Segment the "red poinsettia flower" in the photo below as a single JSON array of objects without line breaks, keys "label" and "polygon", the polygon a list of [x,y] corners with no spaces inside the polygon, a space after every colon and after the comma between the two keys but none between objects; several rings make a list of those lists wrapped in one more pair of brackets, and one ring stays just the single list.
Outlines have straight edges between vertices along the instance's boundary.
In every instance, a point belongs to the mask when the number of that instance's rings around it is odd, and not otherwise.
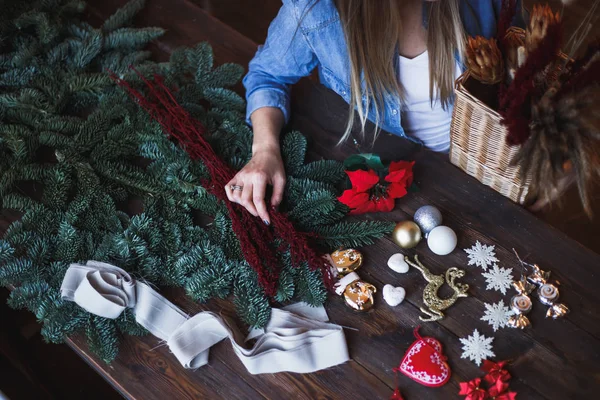
[{"label": "red poinsettia flower", "polygon": [[496,363],[485,359],[482,369],[487,372],[484,379],[487,383],[491,385],[495,385],[497,381],[507,382],[512,376],[504,369],[503,369],[507,362],[503,361]]},{"label": "red poinsettia flower", "polygon": [[480,387],[481,382],[481,378],[476,378],[468,382],[460,382],[460,390],[459,395],[466,396],[464,400],[484,400],[489,398],[488,392],[481,388]]},{"label": "red poinsettia flower", "polygon": [[413,178],[412,168],[414,162],[399,161],[390,163],[389,173],[384,179],[385,182],[380,182],[380,178],[374,170],[363,171],[365,170],[346,171],[352,185],[350,189],[344,191],[338,200],[349,207],[351,209],[350,214],[355,215],[364,213],[381,211],[386,212],[393,210],[395,203],[395,199],[405,196]]},{"label": "red poinsettia flower", "polygon": [[497,380],[494,385],[490,386],[488,390],[488,393],[491,398],[495,400],[515,400],[517,393],[508,391],[509,384],[500,380]]}]

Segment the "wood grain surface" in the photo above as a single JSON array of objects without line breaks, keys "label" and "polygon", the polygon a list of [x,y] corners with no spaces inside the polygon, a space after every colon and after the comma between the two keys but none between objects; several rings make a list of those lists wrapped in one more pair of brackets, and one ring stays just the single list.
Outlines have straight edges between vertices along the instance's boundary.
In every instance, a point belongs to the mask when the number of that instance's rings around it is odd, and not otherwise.
[{"label": "wood grain surface", "polygon": [[[511,388],[519,393],[519,399],[597,399],[600,388],[600,295],[599,256],[452,166],[446,156],[425,151],[405,140],[383,133],[373,149],[387,157],[396,159],[412,154],[416,161],[415,180],[421,190],[398,201],[396,210],[392,213],[370,215],[365,218],[399,221],[407,219],[422,205],[431,204],[441,209],[445,223],[458,233],[458,247],[450,256],[433,256],[424,242],[414,250],[435,274],[454,266],[468,270],[464,281],[471,286],[470,297],[458,300],[446,313],[446,318],[436,323],[421,323],[418,319],[422,302],[421,294],[425,284],[420,274],[413,270],[400,276],[386,266],[387,258],[400,250],[388,237],[362,250],[366,261],[360,272],[361,277],[379,288],[374,309],[366,314],[355,313],[344,305],[342,299],[332,295],[326,305],[331,321],[354,329],[345,330],[352,360],[346,364],[311,374],[289,374],[249,375],[226,340],[211,349],[210,364],[196,371],[185,370],[155,337],[125,337],[118,358],[109,366],[89,352],[82,335],[68,338],[68,344],[125,397],[133,399],[388,399],[395,385],[393,370],[414,338],[412,329],[421,324],[421,334],[440,339],[452,370],[451,382],[440,388],[426,388],[403,376],[397,379],[405,399],[458,399],[459,383],[481,375],[479,368],[470,361],[462,359],[459,338],[468,336],[476,328],[487,336],[494,336],[496,360],[510,360]],[[511,249],[516,248],[522,257],[547,269],[561,282],[561,298],[573,311],[565,320],[544,319],[546,308],[536,300],[531,315],[532,327],[524,330],[502,329],[495,333],[481,318],[485,303],[510,300],[511,292],[503,297],[499,292],[487,291],[479,269],[467,266],[467,256],[461,249],[472,246],[476,240],[496,245],[497,255],[504,267],[512,267],[516,276],[520,270]],[[207,41],[212,45],[217,63],[235,62],[246,66],[256,50],[256,44],[201,10],[194,2],[183,0],[149,0],[146,8],[135,21],[140,26],[156,25],[166,28],[169,32],[153,46],[158,59],[164,59],[176,47]],[[330,158],[343,159],[357,150],[351,145],[334,146],[343,131],[347,115],[347,104],[332,92],[306,79],[293,89],[293,126],[309,137],[311,159]],[[181,290],[166,289],[162,293],[191,315],[205,309],[234,315],[232,303],[221,300],[200,305],[190,301]],[[407,298],[399,307],[388,307],[381,297],[381,288],[387,283],[406,288]],[[90,18],[93,23],[105,18],[125,0],[104,0],[91,3]]]}]

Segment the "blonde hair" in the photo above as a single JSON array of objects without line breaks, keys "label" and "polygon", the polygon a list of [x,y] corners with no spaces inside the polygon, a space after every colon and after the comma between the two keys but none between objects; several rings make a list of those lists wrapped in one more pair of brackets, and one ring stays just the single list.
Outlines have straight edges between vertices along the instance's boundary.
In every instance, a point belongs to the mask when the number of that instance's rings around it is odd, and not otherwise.
[{"label": "blonde hair", "polygon": [[[400,18],[402,0],[335,0],[342,24],[347,44],[350,64],[350,79],[351,93],[349,118],[346,130],[339,143],[343,142],[349,138],[355,121],[355,108],[361,125],[361,134],[364,138],[368,112],[372,107],[375,113],[375,130],[373,141],[377,138],[385,97],[396,94],[403,98],[403,89],[394,67],[394,59],[398,43],[394,38],[400,38],[402,34]],[[429,59],[430,95],[432,102],[436,94],[445,110],[452,101],[455,69],[455,52],[462,54],[465,39],[459,11],[458,0],[442,0],[434,2],[427,2],[427,46]]]}]

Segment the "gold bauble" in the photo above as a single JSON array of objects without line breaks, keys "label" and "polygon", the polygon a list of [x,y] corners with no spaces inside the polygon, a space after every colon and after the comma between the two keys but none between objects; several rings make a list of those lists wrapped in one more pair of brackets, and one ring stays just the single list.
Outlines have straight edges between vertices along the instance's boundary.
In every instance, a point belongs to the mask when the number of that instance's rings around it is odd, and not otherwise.
[{"label": "gold bauble", "polygon": [[419,227],[415,222],[406,220],[398,223],[393,230],[392,237],[395,243],[404,249],[414,248],[420,241],[422,236],[421,231]]},{"label": "gold bauble", "polygon": [[343,295],[346,305],[356,311],[363,312],[369,311],[374,306],[374,295],[376,292],[376,286],[358,279],[349,284],[344,291]]}]

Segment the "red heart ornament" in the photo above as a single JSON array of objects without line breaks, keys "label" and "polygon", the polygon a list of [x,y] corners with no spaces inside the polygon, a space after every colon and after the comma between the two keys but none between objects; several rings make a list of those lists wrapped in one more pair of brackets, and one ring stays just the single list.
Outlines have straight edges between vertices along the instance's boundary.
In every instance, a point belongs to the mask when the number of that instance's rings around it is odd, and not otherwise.
[{"label": "red heart ornament", "polygon": [[446,362],[446,358],[442,353],[442,346],[440,342],[434,338],[430,337],[421,338],[416,332],[417,339],[407,351],[399,366],[400,372],[417,382],[428,387],[438,387],[443,385],[448,382],[451,374],[450,368]]}]

